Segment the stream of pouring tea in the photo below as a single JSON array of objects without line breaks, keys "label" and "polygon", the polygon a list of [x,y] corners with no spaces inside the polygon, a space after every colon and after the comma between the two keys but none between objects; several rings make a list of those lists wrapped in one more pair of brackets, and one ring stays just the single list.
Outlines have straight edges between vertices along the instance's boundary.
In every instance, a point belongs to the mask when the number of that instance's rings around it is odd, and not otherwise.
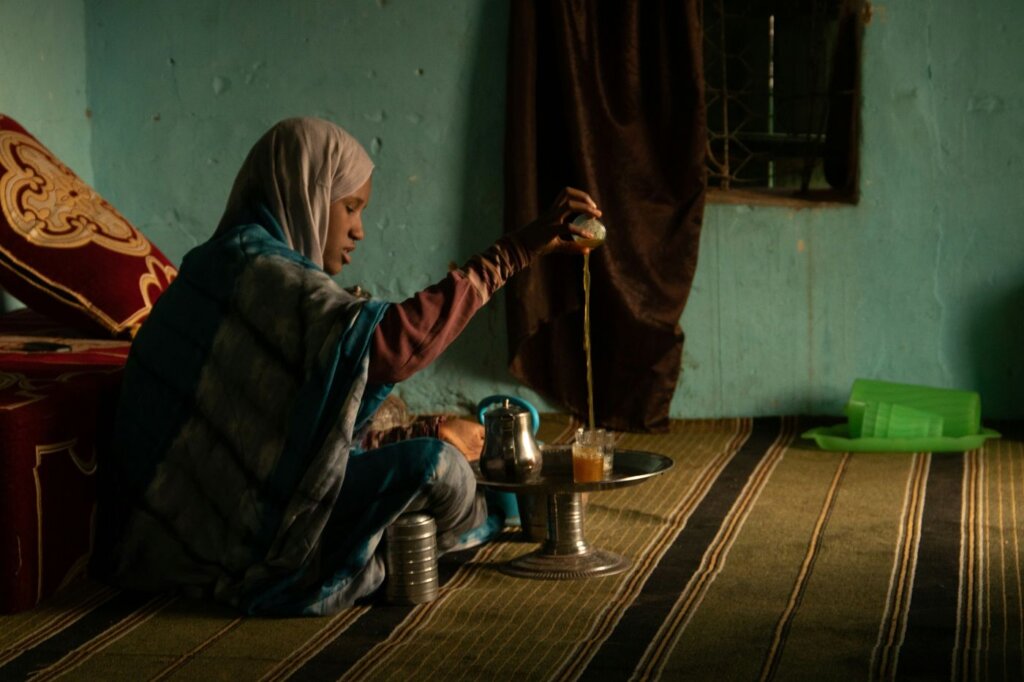
[{"label": "stream of pouring tea", "polygon": [[584,254],[583,263],[584,314],[584,348],[586,360],[587,395],[588,417],[589,429],[593,430],[595,426],[593,399],[593,384],[591,354],[590,325],[590,288],[589,251]]}]

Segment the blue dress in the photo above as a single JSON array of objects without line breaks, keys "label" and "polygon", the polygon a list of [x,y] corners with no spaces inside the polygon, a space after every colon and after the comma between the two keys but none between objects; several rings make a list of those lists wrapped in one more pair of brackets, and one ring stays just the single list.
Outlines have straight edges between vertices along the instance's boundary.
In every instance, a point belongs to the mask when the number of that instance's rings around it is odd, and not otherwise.
[{"label": "blue dress", "polygon": [[441,551],[486,539],[501,528],[502,518],[490,518],[468,463],[456,449],[436,439],[416,439],[361,453],[358,445],[361,430],[393,386],[367,384],[368,354],[372,335],[388,304],[355,298],[336,285],[324,271],[288,247],[274,218],[262,208],[250,223],[225,232],[188,253],[177,278],[159,300],[134,341],[126,369],[111,455],[101,465],[101,497],[97,567],[124,588],[151,590],[185,588],[256,614],[329,614],[378,589],[385,576],[379,545],[384,528],[403,512],[417,508],[435,515]]}]

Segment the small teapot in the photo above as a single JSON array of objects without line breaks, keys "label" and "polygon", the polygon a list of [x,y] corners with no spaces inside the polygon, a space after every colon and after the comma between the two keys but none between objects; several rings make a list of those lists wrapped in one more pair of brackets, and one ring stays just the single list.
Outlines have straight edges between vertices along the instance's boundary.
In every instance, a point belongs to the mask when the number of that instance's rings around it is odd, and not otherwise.
[{"label": "small teapot", "polygon": [[[512,396],[494,395],[486,398],[478,403],[478,419],[485,426],[484,447],[479,462],[482,475],[489,480],[512,482],[525,482],[539,475],[542,465],[541,451],[535,439],[540,420],[537,411],[528,401]],[[496,403],[500,404],[496,407],[490,407]]]}]

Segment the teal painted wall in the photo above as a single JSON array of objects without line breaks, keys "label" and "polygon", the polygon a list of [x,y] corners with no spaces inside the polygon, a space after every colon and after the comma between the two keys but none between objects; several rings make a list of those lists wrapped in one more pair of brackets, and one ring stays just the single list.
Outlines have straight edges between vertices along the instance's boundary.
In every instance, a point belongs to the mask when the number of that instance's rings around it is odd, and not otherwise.
[{"label": "teal painted wall", "polygon": [[87,111],[86,86],[86,47],[83,0],[48,0],[44,2],[27,2],[23,0],[0,0],[0,112],[15,119],[46,145],[86,182],[93,182],[90,155],[91,128]]},{"label": "teal painted wall", "polygon": [[1024,27],[1017,2],[944,3],[921,1],[876,4],[864,45],[862,201],[857,207],[809,210],[716,206],[707,209],[695,289],[682,321],[688,336],[683,379],[672,404],[674,414],[717,415],[839,412],[853,379],[859,376],[979,390],[986,416],[1024,415],[1024,81],[1019,77],[1024,58]]},{"label": "teal painted wall", "polygon": [[[682,381],[671,408],[675,417],[838,412],[853,377],[864,376],[979,389],[989,416],[1021,416],[1024,279],[1024,193],[1019,189],[1024,151],[1024,82],[1019,77],[1024,29],[1010,0],[985,2],[984,12],[967,3],[906,2],[878,4],[865,36],[863,198],[857,207],[804,210],[721,206],[708,207],[695,288],[682,322],[688,336]],[[369,235],[340,281],[363,284],[379,296],[398,299],[441,277],[450,260],[461,261],[500,234],[506,1],[350,0],[342,2],[161,1],[95,0],[86,4],[89,104],[94,113],[92,159],[97,187],[175,260],[208,235],[217,221],[235,170],[252,142],[276,119],[293,114],[323,115],[345,125],[368,146],[379,168],[367,221]],[[416,409],[457,408],[495,390],[516,390],[504,368],[504,324],[499,302],[480,315],[442,361],[401,388]]]},{"label": "teal painted wall", "polygon": [[[183,0],[169,1],[99,0],[87,4],[89,98],[94,114],[94,169],[103,194],[175,261],[211,233],[220,216],[236,171],[252,143],[276,120],[291,115],[320,115],[342,124],[364,143],[377,165],[372,200],[364,219],[368,235],[338,280],[345,285],[360,283],[379,297],[397,301],[444,277],[451,259],[460,263],[501,235],[504,69],[507,8],[505,0],[282,2]],[[400,388],[404,397],[418,410],[465,407],[510,379],[505,369],[504,313],[499,306],[488,306],[442,359]]]},{"label": "teal painted wall", "polygon": [[[88,119],[85,82],[86,54],[83,0],[55,0],[44,2],[26,2],[22,0],[0,0],[0,113],[12,117],[45,144],[86,182],[92,183],[90,156],[91,127]],[[0,310],[22,307],[20,303],[0,290]]]}]

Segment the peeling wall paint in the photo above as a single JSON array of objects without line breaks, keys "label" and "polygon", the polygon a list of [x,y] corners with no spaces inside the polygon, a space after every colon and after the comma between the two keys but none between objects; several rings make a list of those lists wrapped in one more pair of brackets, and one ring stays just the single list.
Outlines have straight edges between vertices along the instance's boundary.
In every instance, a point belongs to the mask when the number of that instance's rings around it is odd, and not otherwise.
[{"label": "peeling wall paint", "polygon": [[[682,322],[687,338],[683,377],[671,406],[674,417],[838,412],[854,377],[863,376],[981,390],[986,416],[1024,415],[1024,228],[1024,193],[1019,189],[1024,151],[1024,82],[1019,77],[1024,30],[1014,2],[993,0],[979,13],[970,3],[878,2],[865,38],[862,198],[859,206],[811,210],[717,205],[708,207],[695,287]],[[379,296],[397,300],[441,277],[450,261],[461,261],[500,234],[506,3],[500,0],[449,2],[361,0],[304,3],[106,0],[85,5],[88,100],[94,113],[91,159],[97,187],[175,260],[210,233],[218,218],[235,170],[257,135],[283,115],[318,114],[342,123],[366,144],[378,165],[367,239],[340,281],[362,284]],[[401,387],[416,410],[464,407],[475,399],[503,389],[536,398],[511,384],[505,368],[504,319],[500,301],[483,312],[437,365]]]}]

